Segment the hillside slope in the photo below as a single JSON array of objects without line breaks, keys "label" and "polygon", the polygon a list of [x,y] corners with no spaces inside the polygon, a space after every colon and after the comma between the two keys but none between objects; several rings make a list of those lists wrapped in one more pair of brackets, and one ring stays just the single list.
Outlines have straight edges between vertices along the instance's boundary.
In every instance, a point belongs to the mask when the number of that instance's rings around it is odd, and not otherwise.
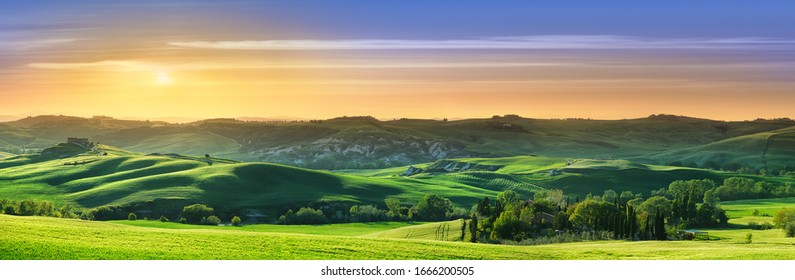
[{"label": "hillside slope", "polygon": [[386,197],[395,197],[412,203],[428,193],[435,193],[449,198],[461,206],[468,206],[485,195],[494,196],[497,190],[485,189],[455,182],[431,183],[409,178],[380,179],[340,174],[265,163],[240,163],[214,158],[196,158],[171,154],[142,155],[102,145],[100,149],[108,155],[99,155],[93,152],[78,153],[62,148],[63,156],[46,157],[34,155],[20,156],[0,161],[0,198],[21,199],[25,198],[46,199],[60,204],[74,203],[82,207],[95,207],[105,205],[127,205],[166,200],[182,205],[198,202],[225,207],[266,209],[275,210],[288,206],[303,205],[320,202],[339,202],[353,204],[381,204]]},{"label": "hillside slope", "polygon": [[[568,158],[628,159],[653,164],[665,164],[700,147],[715,150],[714,156],[694,156],[688,159],[700,166],[711,160],[730,161],[733,154],[720,155],[724,141],[782,130],[794,126],[795,122],[786,119],[736,122],[726,122],[656,114],[648,118],[626,120],[548,119],[530,119],[512,115],[488,118],[448,121],[404,119],[383,121],[368,117],[348,117],[302,122],[249,122],[230,119],[214,119],[185,124],[170,124],[159,122],[115,120],[107,117],[81,118],[62,116],[39,116],[0,124],[0,150],[16,154],[39,150],[63,141],[67,137],[87,137],[94,141],[143,153],[178,153],[199,156],[207,154],[245,161],[271,162],[316,169],[373,169],[435,161],[440,159],[482,157],[507,157],[532,154]],[[766,164],[778,164],[792,159],[789,149],[780,157],[774,148],[766,159]],[[727,146],[736,149],[749,148],[739,153],[758,154],[759,145]],[[743,163],[759,169],[765,162],[742,159]],[[789,138],[782,136],[779,140],[787,144]]]},{"label": "hillside slope", "polygon": [[651,155],[647,158],[668,162],[676,160],[684,162],[695,162],[700,163],[713,162],[718,165],[753,166],[760,168],[775,169],[782,169],[795,166],[795,126],[772,131],[734,137],[699,146],[686,148]]}]

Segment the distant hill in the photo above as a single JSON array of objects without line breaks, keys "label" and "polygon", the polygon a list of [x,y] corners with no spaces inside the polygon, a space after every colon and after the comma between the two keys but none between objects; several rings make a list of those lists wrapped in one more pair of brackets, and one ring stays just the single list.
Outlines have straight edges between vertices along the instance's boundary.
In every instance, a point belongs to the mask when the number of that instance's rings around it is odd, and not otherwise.
[{"label": "distant hill", "polygon": [[[344,117],[326,120],[277,122],[243,121],[232,119],[214,119],[182,124],[159,122],[118,120],[106,117],[82,118],[63,116],[38,116],[0,124],[0,151],[23,155],[23,149],[42,149],[73,136],[89,138],[93,141],[143,153],[177,153],[201,156],[208,154],[245,161],[271,162],[315,169],[381,168],[428,162],[449,158],[488,157],[505,157],[534,154],[556,157],[603,159],[627,159],[642,163],[665,164],[680,161],[698,166],[717,164],[718,168],[746,166],[754,168],[783,169],[792,164],[791,133],[795,122],[788,119],[726,122],[667,115],[654,115],[647,118],[626,120],[550,119],[530,119],[512,115],[481,119],[470,119],[453,121],[410,119],[383,121],[370,117]],[[770,146],[762,159],[768,135],[772,135]]]}]

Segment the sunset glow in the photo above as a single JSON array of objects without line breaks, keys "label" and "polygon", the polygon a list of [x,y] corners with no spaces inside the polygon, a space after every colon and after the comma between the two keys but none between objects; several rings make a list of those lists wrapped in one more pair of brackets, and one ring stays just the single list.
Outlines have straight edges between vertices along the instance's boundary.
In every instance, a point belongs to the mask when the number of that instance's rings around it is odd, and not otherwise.
[{"label": "sunset glow", "polygon": [[[509,2],[504,4],[439,1],[431,5],[421,1],[394,2],[392,9],[358,2],[336,1],[323,2],[175,1],[103,1],[101,5],[66,4],[55,1],[35,1],[4,6],[10,16],[0,20],[0,90],[2,115],[65,114],[81,116],[110,115],[142,118],[172,116],[200,118],[252,116],[287,116],[305,118],[328,118],[345,115],[371,115],[381,118],[470,118],[512,113],[535,118],[584,117],[610,119],[643,117],[651,114],[664,113],[728,120],[781,117],[793,117],[795,56],[792,29],[795,7],[791,4],[746,6],[736,1],[706,1],[688,5],[690,10],[709,10],[718,5],[722,8],[713,13],[681,14],[672,10],[655,10],[655,6],[613,9],[618,5],[634,4],[581,2],[579,6]],[[750,14],[758,21],[743,21],[741,16]],[[689,25],[665,25],[673,19]],[[617,26],[618,19],[637,24]],[[476,18],[483,24],[473,25],[469,19]],[[587,18],[605,18],[594,23]]]}]

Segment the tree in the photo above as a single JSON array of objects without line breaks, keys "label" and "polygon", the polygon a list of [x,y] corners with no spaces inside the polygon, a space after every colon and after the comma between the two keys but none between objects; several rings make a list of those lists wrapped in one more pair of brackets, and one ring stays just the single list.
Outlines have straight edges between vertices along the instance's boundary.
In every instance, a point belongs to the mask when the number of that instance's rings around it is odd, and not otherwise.
[{"label": "tree", "polygon": [[41,201],[36,209],[36,215],[39,216],[50,216],[52,215],[54,211],[54,207],[52,202],[46,201]]},{"label": "tree", "polygon": [[437,221],[444,220],[453,209],[452,203],[449,199],[433,194],[429,194],[420,199],[417,205],[412,207],[411,214],[414,219],[422,220]]},{"label": "tree", "polygon": [[491,234],[491,239],[504,239],[519,240],[523,238],[526,227],[527,229],[527,224],[523,222],[511,211],[502,212],[495,222]]},{"label": "tree", "polygon": [[61,217],[64,218],[68,218],[72,219],[77,218],[77,216],[74,212],[75,208],[75,206],[71,204],[66,204],[60,208],[59,211],[61,213]]},{"label": "tree", "polygon": [[640,206],[640,211],[648,213],[651,218],[656,215],[658,210],[666,216],[668,216],[671,211],[672,206],[671,202],[668,198],[661,196],[654,196],[644,201]]},{"label": "tree", "polygon": [[185,206],[181,212],[182,217],[186,219],[188,223],[200,223],[201,219],[213,215],[214,209],[207,206],[203,204],[192,204],[194,205]]},{"label": "tree", "polygon": [[665,227],[665,218],[660,209],[659,208],[656,212],[655,219],[655,225],[654,227],[656,239],[662,241],[667,240],[667,235]]},{"label": "tree", "polygon": [[402,214],[401,203],[399,199],[395,198],[388,198],[384,200],[387,208],[392,214],[396,216],[400,216]]},{"label": "tree", "polygon": [[[507,190],[502,192],[497,195],[497,201],[501,203],[503,206],[507,206],[512,205],[518,202],[519,200],[518,194],[511,190]],[[536,193],[537,195],[540,193]],[[546,195],[546,193],[543,194]],[[539,200],[541,199],[536,199]]]},{"label": "tree", "polygon": [[711,205],[713,206],[717,205],[720,201],[719,197],[716,195],[714,190],[709,190],[704,193],[704,198],[703,203],[707,205]]},{"label": "tree", "polygon": [[618,197],[617,193],[613,190],[612,189],[609,189],[605,190],[602,197],[602,201],[607,202],[614,202]]},{"label": "tree", "polygon": [[231,220],[232,225],[235,226],[241,226],[241,221],[240,217],[236,216],[234,216]]},{"label": "tree", "polygon": [[790,222],[785,225],[784,228],[786,236],[791,238],[794,237],[795,237],[795,222]]},{"label": "tree", "polygon": [[19,215],[18,213],[19,211],[18,206],[19,208],[19,203],[15,201],[4,199],[0,201],[0,205],[4,213],[10,215]]},{"label": "tree", "polygon": [[789,209],[785,208],[780,210],[775,214],[773,219],[774,225],[778,228],[785,228],[786,225],[791,223],[795,223],[795,209]]},{"label": "tree", "polygon": [[482,217],[488,217],[492,216],[492,207],[488,197],[485,197],[477,203],[477,214]]},{"label": "tree", "polygon": [[207,217],[205,221],[205,224],[210,225],[217,225],[221,223],[221,219],[214,215],[210,215],[212,216]]},{"label": "tree", "polygon": [[20,201],[18,215],[27,216],[31,216],[35,215],[38,211],[38,207],[39,205],[35,201],[29,200],[25,200],[21,202]]},{"label": "tree", "polygon": [[329,222],[322,211],[307,207],[299,209],[295,214],[295,219],[297,223],[302,224],[324,224]]},{"label": "tree", "polygon": [[547,192],[547,196],[546,200],[553,204],[554,205],[560,207],[565,207],[566,205],[566,198],[563,191],[559,189],[552,189],[548,191]]},{"label": "tree", "polygon": [[133,213],[129,213],[128,218],[128,220],[132,221],[136,221],[137,219],[137,215]]},{"label": "tree", "polygon": [[469,224],[469,227],[470,237],[469,241],[476,244],[479,233],[478,230],[478,220],[477,218],[474,214]]},{"label": "tree", "polygon": [[630,191],[624,191],[620,194],[619,199],[619,204],[624,205],[629,203],[629,201],[640,198],[640,194],[636,195],[634,194]]}]

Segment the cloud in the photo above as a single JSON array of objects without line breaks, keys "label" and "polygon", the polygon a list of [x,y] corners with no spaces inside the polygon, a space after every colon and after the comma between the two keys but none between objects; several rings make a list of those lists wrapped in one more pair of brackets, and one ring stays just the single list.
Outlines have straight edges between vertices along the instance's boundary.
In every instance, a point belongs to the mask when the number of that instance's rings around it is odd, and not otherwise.
[{"label": "cloud", "polygon": [[75,69],[105,71],[130,71],[149,70],[154,69],[154,67],[145,63],[134,61],[99,61],[97,62],[75,63],[34,63],[28,64],[29,67],[52,70],[71,70]]},{"label": "cloud", "polygon": [[159,64],[139,61],[112,60],[108,61],[102,61],[78,63],[31,63],[27,66],[34,68],[52,70],[88,70],[122,72],[126,71],[159,70],[165,69],[172,70],[203,70],[226,69],[250,70],[261,69],[408,69],[431,68],[507,68],[530,67],[563,66],[574,65],[566,63],[506,62],[435,62],[431,61],[407,62],[363,61],[348,63],[318,63],[308,64],[304,63],[282,64],[276,64],[264,62],[199,62],[191,63]]},{"label": "cloud", "polygon": [[763,38],[689,38],[681,39],[616,36],[601,35],[597,36],[573,35],[548,35],[541,36],[495,37],[475,39],[451,40],[397,40],[383,39],[325,40],[275,40],[215,41],[188,41],[170,42],[169,45],[181,47],[194,48],[238,50],[356,50],[421,49],[717,49],[772,48],[787,48],[795,45],[795,40],[779,40]]},{"label": "cloud", "polygon": [[[50,47],[61,44],[77,41],[77,39],[69,38],[54,38],[52,39],[43,39],[21,40],[0,40],[0,50],[5,50],[22,51],[34,49]],[[0,39],[2,39],[1,35]]]}]

